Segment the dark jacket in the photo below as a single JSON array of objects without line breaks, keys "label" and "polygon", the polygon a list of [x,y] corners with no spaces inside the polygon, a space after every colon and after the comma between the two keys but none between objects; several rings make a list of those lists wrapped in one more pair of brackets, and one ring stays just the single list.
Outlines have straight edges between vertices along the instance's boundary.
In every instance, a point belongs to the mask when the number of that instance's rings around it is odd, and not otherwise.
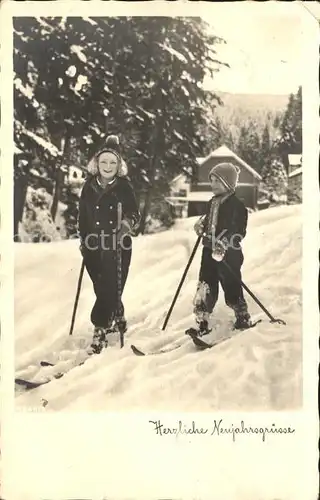
[{"label": "dark jacket", "polygon": [[[219,208],[218,217],[215,233],[215,238],[220,239],[226,244],[229,245],[229,249],[237,249],[241,248],[241,240],[245,237],[246,233],[248,216],[248,211],[244,205],[235,194],[231,194],[226,200],[222,202]],[[212,199],[208,203],[207,211],[204,220],[204,230],[206,234],[209,228],[207,226],[211,203]],[[208,246],[205,237],[203,240],[204,245]]]},{"label": "dark jacket", "polygon": [[90,177],[84,184],[80,197],[78,226],[81,242],[87,249],[89,241],[90,249],[101,249],[101,242],[103,237],[104,249],[114,249],[115,234],[117,227],[117,205],[120,201],[122,205],[122,220],[126,219],[133,230],[137,227],[140,217],[138,206],[132,186],[130,182],[127,178],[117,177],[113,183],[104,188],[99,185],[96,177]]}]

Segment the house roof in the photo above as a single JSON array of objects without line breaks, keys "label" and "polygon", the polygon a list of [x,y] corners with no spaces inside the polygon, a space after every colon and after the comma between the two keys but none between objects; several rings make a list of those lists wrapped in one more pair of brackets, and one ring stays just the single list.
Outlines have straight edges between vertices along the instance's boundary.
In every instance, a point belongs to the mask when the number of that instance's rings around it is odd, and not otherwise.
[{"label": "house roof", "polygon": [[297,166],[301,165],[302,161],[302,155],[300,154],[288,154],[288,159],[290,166]]},{"label": "house roof", "polygon": [[182,174],[179,174],[174,178],[170,181],[170,185],[171,184],[179,180],[180,178],[185,177],[185,174],[181,173]]},{"label": "house roof", "polygon": [[190,175],[187,174],[187,172],[181,172],[181,173],[174,177],[169,183],[169,184],[173,184],[181,179],[183,179],[187,182],[189,181]]},{"label": "house roof", "polygon": [[203,163],[211,158],[218,157],[228,156],[233,158],[235,159],[247,170],[255,177],[260,180],[262,180],[262,177],[249,165],[243,160],[235,153],[228,148],[227,146],[223,145],[218,148],[209,154],[207,157],[203,158],[198,158],[199,163],[200,167],[204,164]]},{"label": "house roof", "polygon": [[288,176],[289,178],[294,177],[297,175],[301,174],[302,176],[302,167],[300,167],[291,172]]},{"label": "house roof", "polygon": [[[197,157],[196,160],[200,167],[204,162],[213,157],[230,156],[234,158],[245,168],[255,177],[260,180],[263,178],[249,165],[237,155],[226,146],[223,145],[218,148],[205,157]],[[177,181],[181,178],[186,176],[183,172],[171,180],[170,185]],[[295,156],[297,155],[292,155]]]}]

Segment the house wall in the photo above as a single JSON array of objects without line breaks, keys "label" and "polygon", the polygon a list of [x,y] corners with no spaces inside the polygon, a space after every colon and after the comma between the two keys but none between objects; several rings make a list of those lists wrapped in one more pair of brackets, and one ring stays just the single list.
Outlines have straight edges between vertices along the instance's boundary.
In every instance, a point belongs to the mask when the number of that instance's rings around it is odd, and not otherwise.
[{"label": "house wall", "polygon": [[[254,185],[250,186],[240,186],[242,185],[236,187],[236,195],[244,204],[248,208],[255,209],[257,208],[258,192],[258,186]],[[199,215],[200,216],[204,214],[206,210],[207,204],[206,202],[198,201],[189,201],[188,206],[188,217]]]},{"label": "house wall", "polygon": [[[188,196],[189,192],[207,192],[212,190],[208,178],[210,170],[216,165],[223,162],[229,162],[235,164],[240,169],[239,178],[239,182],[236,190],[236,194],[246,207],[256,209],[258,205],[258,197],[260,181],[237,160],[233,156],[225,155],[216,157],[212,157],[197,167],[197,174],[194,179],[190,182],[186,176],[180,176],[175,180],[171,182],[171,196]],[[202,215],[206,209],[207,203],[202,201],[188,201],[188,216]]]},{"label": "house wall", "polygon": [[170,188],[170,192],[171,196],[183,196],[189,192],[190,188],[190,183],[186,177],[185,175],[181,175],[173,182],[171,182]]},{"label": "house wall", "polygon": [[254,184],[255,185],[251,185],[241,186],[242,185],[237,186],[236,190],[236,194],[239,199],[243,202],[246,207],[250,208],[255,209],[257,205],[258,195],[258,185]]},{"label": "house wall", "polygon": [[188,203],[188,217],[201,216],[205,214],[208,205],[207,202],[195,202],[193,201]]},{"label": "house wall", "polygon": [[[191,189],[195,191],[198,190],[207,190],[207,187],[202,188],[202,183],[209,185],[208,175],[211,169],[218,164],[224,162],[229,162],[234,164],[238,166],[240,170],[239,179],[239,183],[250,183],[255,184],[255,177],[236,160],[235,158],[226,156],[222,156],[220,157],[215,157],[209,158],[207,162],[198,167],[198,173],[197,178],[195,183],[193,183]],[[201,183],[199,187],[199,183]]]},{"label": "house wall", "polygon": [[[216,165],[223,162],[229,162],[234,164],[239,167],[240,171],[239,176],[239,184],[236,189],[236,194],[247,207],[252,208],[256,208],[258,196],[258,192],[259,180],[233,157],[229,156],[222,156],[216,157],[209,158],[207,162],[198,167],[198,175],[191,185],[191,191],[197,192],[202,191],[210,191],[210,184],[208,178],[210,170]],[[197,205],[198,209],[191,209],[191,213],[194,210],[198,211],[202,209],[203,205],[201,203]],[[241,184],[247,184],[242,186]]]}]

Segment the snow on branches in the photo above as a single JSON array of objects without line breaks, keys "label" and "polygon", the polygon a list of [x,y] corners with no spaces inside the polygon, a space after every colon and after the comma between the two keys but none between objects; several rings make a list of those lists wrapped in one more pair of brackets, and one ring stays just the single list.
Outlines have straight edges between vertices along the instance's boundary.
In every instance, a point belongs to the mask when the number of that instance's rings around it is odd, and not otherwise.
[{"label": "snow on branches", "polygon": [[173,56],[177,58],[179,61],[187,64],[188,62],[185,56],[176,50],[172,48],[169,44],[161,44],[159,43],[158,45]]},{"label": "snow on branches", "polygon": [[42,148],[49,153],[52,157],[57,157],[62,155],[61,151],[54,145],[50,142],[46,140],[32,132],[28,130],[22,125],[21,128],[21,132],[28,136],[29,137],[33,140]]}]

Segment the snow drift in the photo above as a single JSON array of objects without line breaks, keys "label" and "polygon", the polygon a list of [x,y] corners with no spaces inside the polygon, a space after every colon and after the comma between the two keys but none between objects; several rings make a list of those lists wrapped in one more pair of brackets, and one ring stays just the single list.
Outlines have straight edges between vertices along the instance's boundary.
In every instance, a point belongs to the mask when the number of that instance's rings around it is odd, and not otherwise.
[{"label": "snow drift", "polygon": [[[242,278],[276,318],[283,318],[287,326],[273,324],[246,293],[251,315],[261,314],[262,322],[253,329],[243,332],[232,332],[233,312],[225,305],[222,291],[212,318],[214,328],[210,339],[227,336],[231,338],[208,351],[198,351],[184,333],[185,328],[195,325],[192,314],[192,302],[196,287],[201,251],[198,251],[165,332],[160,329],[196,239],[192,230],[194,219],[180,220],[172,229],[160,234],[141,236],[134,240],[133,258],[124,298],[129,326],[124,348],[120,349],[118,336],[110,337],[110,347],[100,355],[88,360],[83,366],[75,367],[62,378],[27,393],[18,388],[16,392],[16,406],[41,407],[46,400],[46,411],[69,410],[141,410],[148,409],[193,411],[230,410],[259,411],[293,409],[302,404],[302,304],[301,275],[302,253],[302,222],[301,205],[273,208],[249,215],[248,232],[243,244],[245,259]],[[84,347],[90,343],[92,332],[89,317],[94,298],[91,283],[85,273],[73,337],[67,337],[81,261],[77,240],[39,244],[15,243],[15,341],[16,375],[31,380],[44,380],[53,373],[66,371],[82,359]],[[176,345],[180,347],[168,353],[140,358],[133,355],[129,344],[134,344],[147,352]],[[39,360],[45,360],[57,363],[55,367],[40,367]]]}]

